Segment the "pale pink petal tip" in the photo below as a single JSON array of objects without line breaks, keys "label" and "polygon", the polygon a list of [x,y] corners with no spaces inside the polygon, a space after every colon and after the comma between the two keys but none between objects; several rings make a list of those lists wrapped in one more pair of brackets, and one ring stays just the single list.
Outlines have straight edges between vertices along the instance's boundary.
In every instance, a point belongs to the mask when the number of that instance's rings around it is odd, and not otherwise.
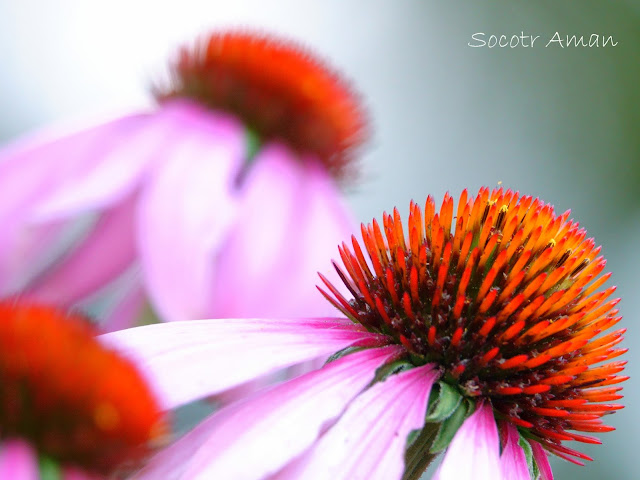
[{"label": "pale pink petal tip", "polygon": [[534,459],[540,471],[540,476],[541,480],[554,480],[553,472],[550,466],[547,453],[540,443],[532,440],[528,440],[532,448],[533,454]]},{"label": "pale pink petal tip", "polygon": [[39,480],[38,465],[34,450],[25,442],[18,440],[10,440],[0,444],[0,479],[23,480]]},{"label": "pale pink petal tip", "polygon": [[505,442],[500,461],[502,468],[502,475],[505,480],[531,480],[526,457],[523,449],[519,444],[520,437],[517,429],[511,422],[504,425],[506,435]]},{"label": "pale pink petal tip", "polygon": [[344,480],[358,478],[373,480],[401,480],[405,468],[404,459],[409,433],[423,427],[431,390],[440,373],[430,364],[393,375],[362,393],[352,402],[340,420],[323,435],[316,445],[274,477],[274,480],[292,480],[300,478],[315,480],[330,478],[334,480]]},{"label": "pale pink petal tip", "polygon": [[172,408],[200,398],[222,392],[251,380],[289,366],[331,354],[352,345],[381,345],[385,338],[371,333],[345,319],[216,319],[151,325],[106,334],[98,337],[106,344],[130,355],[139,362],[140,367],[163,400],[165,408]]},{"label": "pale pink petal tip", "polygon": [[501,480],[500,447],[497,428],[492,409],[489,403],[479,403],[475,412],[468,418],[464,422],[455,435],[446,452],[442,462],[433,480]]}]

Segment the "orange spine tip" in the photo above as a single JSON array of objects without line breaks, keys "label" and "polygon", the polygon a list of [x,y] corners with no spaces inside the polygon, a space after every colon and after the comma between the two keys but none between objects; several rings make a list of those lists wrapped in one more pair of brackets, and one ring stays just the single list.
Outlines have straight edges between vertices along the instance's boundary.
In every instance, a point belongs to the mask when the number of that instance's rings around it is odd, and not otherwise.
[{"label": "orange spine tip", "polygon": [[571,414],[565,410],[552,408],[532,407],[531,410],[535,413],[542,416],[549,417],[566,417]]},{"label": "orange spine tip", "polygon": [[487,352],[480,358],[479,363],[480,366],[485,366],[492,360],[496,357],[499,352],[500,351],[498,347],[493,348]]},{"label": "orange spine tip", "polygon": [[523,393],[523,388],[519,387],[500,387],[495,389],[495,393],[499,395],[515,395]]},{"label": "orange spine tip", "polygon": [[508,342],[514,337],[523,329],[525,325],[525,321],[519,321],[510,327],[504,332],[500,338],[500,342]]},{"label": "orange spine tip", "polygon": [[459,346],[463,333],[463,329],[459,326],[454,333],[451,339],[451,343],[450,343],[452,347],[456,347]]},{"label": "orange spine tip", "polygon": [[509,359],[508,359],[503,362],[498,364],[500,369],[505,370],[513,368],[525,362],[528,358],[528,356],[524,354],[518,355]]},{"label": "orange spine tip", "polygon": [[551,389],[551,385],[544,385],[540,384],[538,385],[534,385],[526,387],[523,389],[523,393],[530,395],[533,395],[542,393],[547,392]]},{"label": "orange spine tip", "polygon": [[492,330],[496,323],[496,318],[494,317],[490,317],[490,318],[486,320],[484,324],[478,332],[478,334],[482,337],[486,337],[490,332]]}]

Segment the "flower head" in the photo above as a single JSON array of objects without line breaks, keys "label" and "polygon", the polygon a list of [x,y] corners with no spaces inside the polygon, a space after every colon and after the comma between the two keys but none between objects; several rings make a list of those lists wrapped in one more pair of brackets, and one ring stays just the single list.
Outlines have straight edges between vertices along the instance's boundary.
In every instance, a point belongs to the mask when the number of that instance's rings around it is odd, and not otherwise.
[{"label": "flower head", "polygon": [[458,205],[453,229],[454,200],[447,194],[438,212],[431,197],[427,198],[424,213],[412,202],[406,237],[397,211],[383,217],[382,229],[376,221],[361,230],[371,269],[356,239],[352,237],[353,252],[345,243],[339,250],[347,273],[336,267],[354,298],[348,302],[329,282],[325,282],[333,296],[323,292],[345,315],[374,332],[384,333],[403,345],[416,365],[433,362],[443,370],[445,379],[471,398],[488,398],[498,416],[513,423],[561,457],[589,458],[560,444],[570,440],[598,444],[597,439],[572,432],[601,432],[613,429],[602,424],[600,418],[622,406],[597,403],[621,398],[615,385],[627,379],[617,375],[627,362],[618,361],[592,367],[627,352],[615,346],[622,340],[625,328],[593,339],[619,322],[617,299],[609,300],[616,287],[598,290],[611,276],[601,275],[606,263],[592,239],[586,239],[586,231],[568,218],[569,212],[556,216],[550,204],[510,191],[482,189],[474,199],[463,192]]},{"label": "flower head", "polygon": [[[36,300],[66,306],[83,306],[107,298],[98,312],[105,330],[114,330],[133,323],[147,302],[162,320],[222,317],[320,315],[332,309],[313,288],[313,281],[337,242],[352,230],[352,221],[331,175],[342,175],[361,135],[363,120],[356,100],[331,70],[305,52],[263,35],[244,33],[213,33],[205,49],[186,53],[176,67],[176,90],[166,94],[155,111],[131,115],[68,134],[39,135],[0,149],[0,224],[0,295],[20,294]],[[254,130],[259,131],[261,143],[256,148]],[[228,291],[243,291],[245,295],[228,295]],[[195,95],[196,83],[205,90]]]},{"label": "flower head", "polygon": [[366,136],[366,121],[360,102],[341,76],[333,71],[313,53],[298,45],[279,38],[252,32],[228,31],[214,33],[191,48],[183,48],[173,68],[174,84],[169,91],[157,93],[162,101],[184,97],[192,98],[214,109],[232,112],[264,139],[280,138],[299,151],[316,154],[335,177],[346,175],[355,148],[362,144]]},{"label": "flower head", "polygon": [[[609,403],[619,399],[621,362],[603,363],[625,352],[616,347],[624,331],[600,335],[619,320],[611,288],[600,290],[610,275],[600,276],[605,264],[591,238],[564,214],[556,217],[551,206],[510,191],[481,189],[474,199],[463,192],[454,222],[453,199],[447,195],[438,213],[430,197],[423,212],[412,203],[407,237],[397,213],[361,229],[368,259],[355,239],[339,248],[345,270],[337,269],[353,298],[347,299],[326,279],[324,295],[346,315],[347,319],[247,320],[212,320],[150,326],[106,335],[103,340],[141,355],[154,383],[177,403],[228,390],[249,380],[307,360],[330,357],[323,367],[221,409],[153,460],[141,473],[141,478],[202,476],[212,478],[265,479],[324,478],[417,479],[434,456],[447,450],[436,476],[439,480],[480,478],[506,480],[553,479],[546,451],[577,462],[590,457],[565,446],[564,441],[600,442],[584,433],[609,431],[600,418],[620,407]],[[198,358],[214,361],[200,365]]]},{"label": "flower head", "polygon": [[26,448],[15,445],[16,438],[24,440],[40,454],[52,459],[57,463],[80,467],[91,472],[108,473],[128,463],[134,463],[150,453],[152,442],[157,441],[164,432],[165,424],[156,399],[134,365],[127,359],[113,351],[102,346],[94,337],[94,331],[85,318],[75,314],[70,314],[45,306],[3,301],[0,305],[0,438],[5,445],[0,449],[17,450],[21,456]]}]

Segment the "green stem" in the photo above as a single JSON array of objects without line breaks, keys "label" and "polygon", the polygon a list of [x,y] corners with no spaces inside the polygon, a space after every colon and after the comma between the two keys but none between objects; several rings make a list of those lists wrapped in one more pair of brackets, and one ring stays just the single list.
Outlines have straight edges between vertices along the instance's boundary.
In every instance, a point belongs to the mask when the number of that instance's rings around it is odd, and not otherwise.
[{"label": "green stem", "polygon": [[439,430],[440,425],[437,423],[426,423],[424,427],[416,439],[408,448],[405,455],[405,471],[402,480],[418,480],[438,454],[429,453],[429,452]]}]

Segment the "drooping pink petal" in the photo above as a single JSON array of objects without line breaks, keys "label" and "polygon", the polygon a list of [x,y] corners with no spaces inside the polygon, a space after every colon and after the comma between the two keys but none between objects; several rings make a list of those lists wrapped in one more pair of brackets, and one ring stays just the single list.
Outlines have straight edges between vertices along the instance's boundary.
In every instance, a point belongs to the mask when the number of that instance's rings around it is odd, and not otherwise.
[{"label": "drooping pink petal", "polygon": [[6,296],[21,291],[50,264],[60,251],[61,243],[65,248],[68,244],[68,221],[59,221],[39,225],[35,225],[19,228],[15,225],[11,228],[15,235],[7,230],[0,231],[0,295]]},{"label": "drooping pink petal", "polygon": [[0,284],[2,292],[13,291],[21,282],[8,282],[7,278],[15,279],[15,272],[31,273],[28,265],[39,264],[48,254],[62,225],[75,214],[115,203],[133,189],[151,160],[149,155],[142,155],[136,144],[143,141],[155,149],[157,141],[146,137],[155,135],[162,138],[165,134],[158,134],[153,117],[148,115],[136,115],[125,117],[91,128],[60,136],[41,134],[19,141],[0,150],[0,225]]},{"label": "drooping pink petal", "polygon": [[423,428],[430,391],[440,373],[429,364],[388,377],[384,382],[376,384],[355,399],[342,416],[307,453],[284,468],[273,480],[290,480],[302,478],[312,480],[329,478],[333,480],[361,478],[371,480],[401,480],[404,470],[404,458],[409,432]]},{"label": "drooping pink petal", "polygon": [[[217,115],[194,107],[190,112],[183,112],[182,121],[176,128],[174,144],[164,152],[165,163],[158,168],[142,192],[138,225],[138,237],[142,268],[151,299],[165,320],[179,320],[209,317],[208,308],[212,281],[212,268],[220,244],[235,218],[236,203],[234,184],[243,160],[245,145],[244,133],[240,125],[229,117]],[[227,295],[238,293],[229,289]]]},{"label": "drooping pink petal", "polygon": [[173,408],[199,398],[221,392],[263,375],[297,363],[328,355],[354,344],[379,345],[387,342],[384,337],[371,333],[345,319],[216,319],[151,325],[102,335],[98,337],[104,342],[133,356],[163,399],[165,407]]},{"label": "drooping pink petal", "polygon": [[[34,279],[24,293],[40,301],[64,305],[72,305],[101,289],[125,271],[135,260],[134,222],[137,197],[132,196],[107,211],[98,219],[95,226],[84,239],[79,240],[79,244],[55,263],[45,272]],[[26,264],[30,259],[24,259]]]},{"label": "drooping pink petal", "polygon": [[552,470],[550,466],[547,453],[540,443],[532,440],[528,440],[532,448],[533,454],[534,459],[540,471],[541,480],[553,480],[554,478]]},{"label": "drooping pink petal", "polygon": [[120,298],[112,310],[107,313],[100,323],[101,331],[107,333],[130,328],[134,326],[138,318],[144,307],[146,297],[141,284],[137,283],[130,287],[126,293]]},{"label": "drooping pink petal", "polygon": [[0,479],[23,480],[39,480],[38,466],[34,450],[26,443],[19,440],[10,440],[0,443]]},{"label": "drooping pink petal", "polygon": [[192,110],[190,104],[182,102],[164,108],[158,113],[127,116],[83,130],[67,132],[41,133],[17,142],[0,150],[0,223],[3,227],[0,233],[0,277],[9,276],[16,270],[24,270],[24,257],[32,264],[40,259],[32,257],[33,247],[40,247],[45,257],[52,246],[38,242],[44,233],[49,233],[49,224],[63,224],[80,214],[98,211],[121,202],[139,187],[150,167],[162,161],[166,149],[182,120],[184,110]]},{"label": "drooping pink petal", "polygon": [[474,413],[466,419],[455,435],[447,450],[440,466],[432,480],[501,480],[500,447],[498,433],[491,405],[487,403],[480,403]]},{"label": "drooping pink petal", "polygon": [[321,369],[272,388],[263,393],[259,392],[245,401],[234,404],[219,411],[166,451],[158,455],[140,477],[146,479],[163,478],[167,479],[182,478],[225,478],[237,480],[260,479],[278,470],[290,460],[308,448],[316,439],[328,422],[340,415],[350,400],[370,383],[378,367],[403,351],[397,345],[373,349],[368,349],[347,355],[327,365]]},{"label": "drooping pink petal", "polygon": [[502,475],[505,480],[530,480],[530,476],[526,457],[523,448],[518,444],[519,440],[519,434],[517,428],[513,424],[506,422],[504,426],[506,433],[504,447],[500,459],[500,463],[502,467]]},{"label": "drooping pink petal", "polygon": [[[317,272],[332,269],[329,259],[337,254],[337,245],[355,230],[345,207],[341,204],[339,196],[326,171],[312,160],[303,163],[295,154],[280,144],[269,144],[259,153],[247,172],[241,187],[241,203],[239,207],[237,223],[224,243],[224,255],[218,257],[211,308],[211,315],[222,317],[276,316],[281,317],[307,315],[333,315],[336,311],[317,291],[315,286],[318,282]],[[238,293],[229,296],[229,291]]]},{"label": "drooping pink petal", "polygon": [[[156,121],[156,116],[143,114],[123,117],[107,123],[59,137],[43,134],[22,140],[0,150],[0,190],[2,194],[0,205],[0,222],[13,225],[18,221],[35,221],[44,222],[55,218],[68,217],[81,211],[91,210],[116,202],[131,191],[152,159],[152,154],[159,149],[158,140],[165,136],[168,126]],[[165,131],[159,133],[158,127]]]}]

